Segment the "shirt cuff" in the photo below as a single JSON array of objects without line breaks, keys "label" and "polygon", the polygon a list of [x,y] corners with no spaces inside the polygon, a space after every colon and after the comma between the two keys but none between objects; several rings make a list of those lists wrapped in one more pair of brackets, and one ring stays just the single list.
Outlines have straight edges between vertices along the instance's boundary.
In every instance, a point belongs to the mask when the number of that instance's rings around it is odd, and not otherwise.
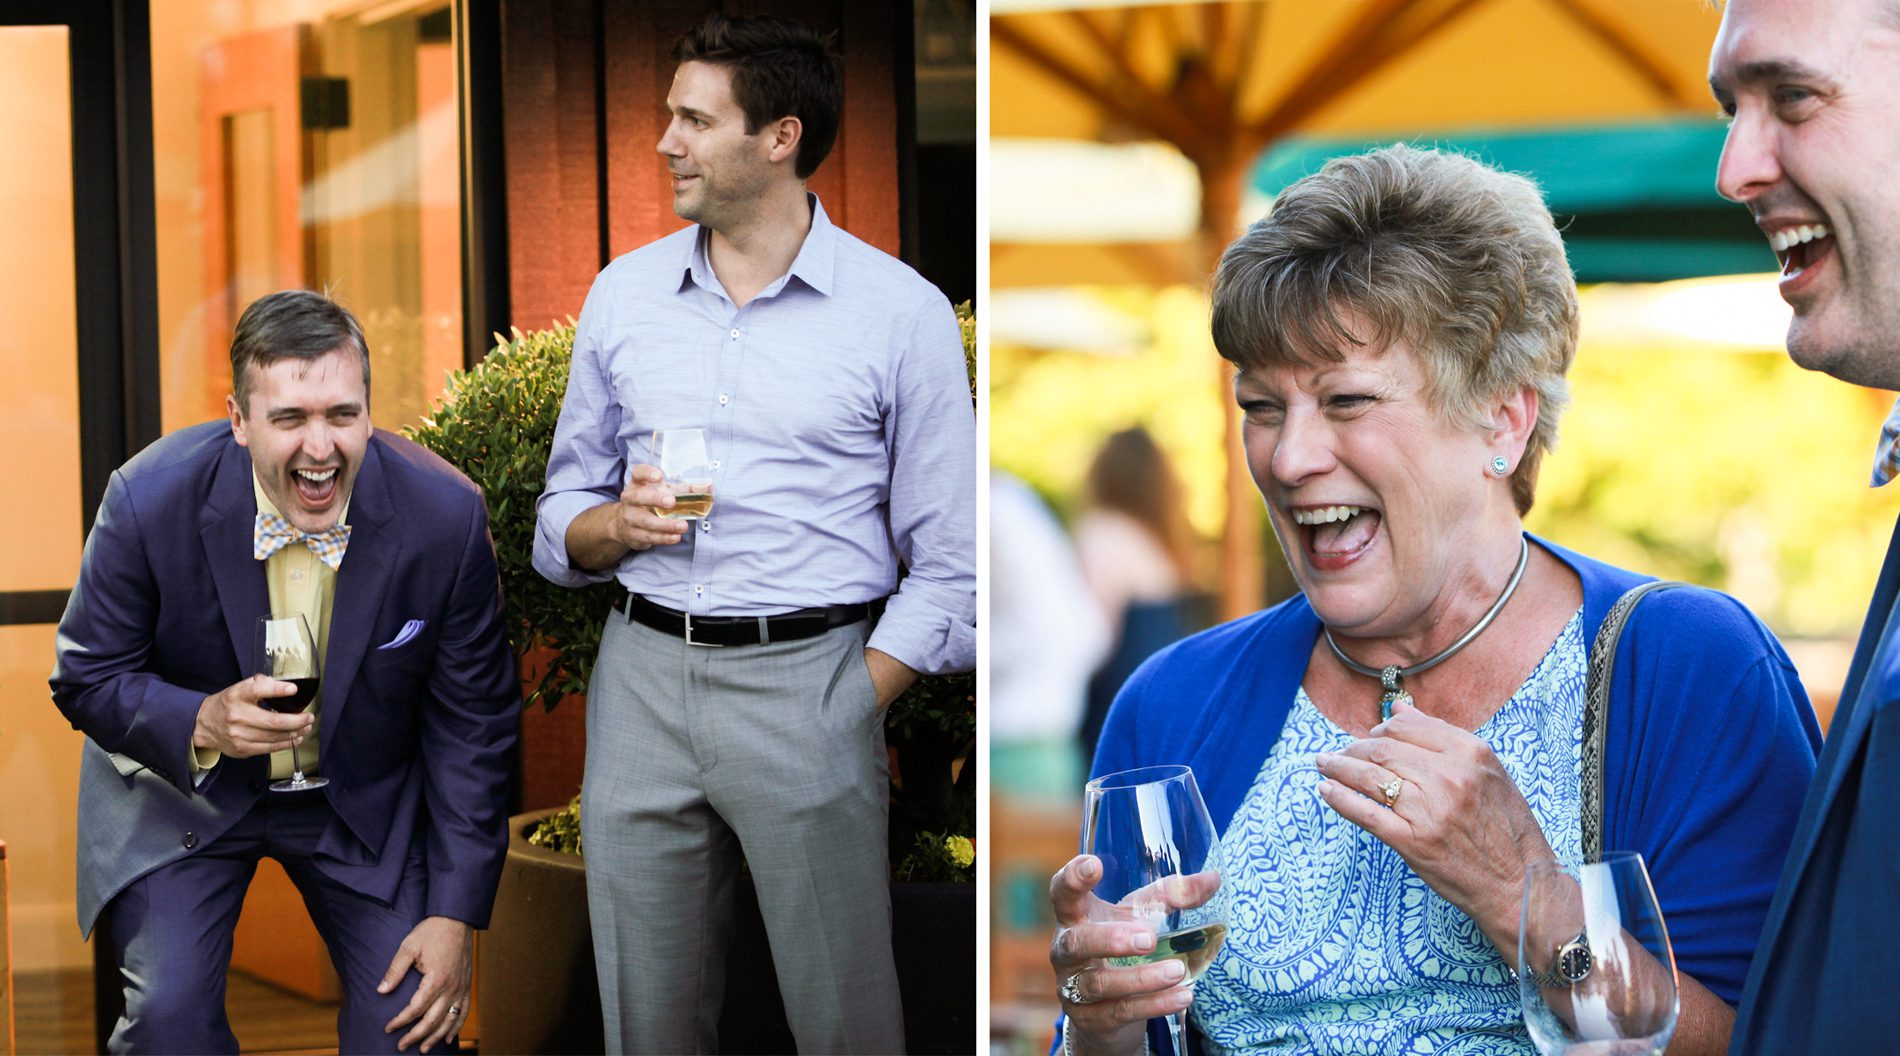
[{"label": "shirt cuff", "polygon": [[546,579],[560,586],[579,587],[615,579],[615,568],[593,571],[574,566],[567,549],[566,536],[571,525],[580,514],[607,501],[594,492],[581,491],[548,494],[541,500],[538,511],[532,563],[537,572]]},{"label": "shirt cuff", "polygon": [[189,750],[189,771],[194,778],[210,770],[221,761],[221,752],[214,748],[200,748],[194,745]]},{"label": "shirt cuff", "polygon": [[975,660],[975,628],[937,612],[900,606],[901,595],[893,597],[890,608],[874,628],[866,644],[889,655],[922,674],[939,674],[973,670]]}]

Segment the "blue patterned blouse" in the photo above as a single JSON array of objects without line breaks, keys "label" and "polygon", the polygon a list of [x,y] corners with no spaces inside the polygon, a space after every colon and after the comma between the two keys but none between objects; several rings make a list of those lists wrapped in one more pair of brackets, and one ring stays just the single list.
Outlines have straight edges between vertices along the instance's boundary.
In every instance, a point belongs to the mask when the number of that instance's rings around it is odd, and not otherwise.
[{"label": "blue patterned blouse", "polygon": [[[1223,842],[1232,926],[1224,949],[1198,984],[1191,1016],[1215,1051],[1276,1050],[1323,1054],[1464,1054],[1535,1053],[1522,1022],[1518,992],[1505,961],[1468,917],[1430,889],[1389,847],[1336,814],[1318,798],[1314,756],[1347,747],[1354,738],[1320,715],[1303,689]],[[1579,614],[1572,618],[1532,674],[1501,709],[1477,730],[1518,785],[1559,858],[1573,864],[1581,859],[1580,808],[1581,723],[1587,658]]]}]

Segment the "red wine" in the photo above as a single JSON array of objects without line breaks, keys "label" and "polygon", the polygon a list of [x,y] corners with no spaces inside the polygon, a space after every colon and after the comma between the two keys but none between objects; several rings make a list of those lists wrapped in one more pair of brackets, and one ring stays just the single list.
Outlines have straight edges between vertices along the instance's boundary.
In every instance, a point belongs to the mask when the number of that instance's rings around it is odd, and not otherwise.
[{"label": "red wine", "polygon": [[294,685],[297,689],[290,695],[260,699],[260,705],[271,710],[284,713],[300,712],[316,695],[320,680],[313,678],[292,678],[280,679]]}]

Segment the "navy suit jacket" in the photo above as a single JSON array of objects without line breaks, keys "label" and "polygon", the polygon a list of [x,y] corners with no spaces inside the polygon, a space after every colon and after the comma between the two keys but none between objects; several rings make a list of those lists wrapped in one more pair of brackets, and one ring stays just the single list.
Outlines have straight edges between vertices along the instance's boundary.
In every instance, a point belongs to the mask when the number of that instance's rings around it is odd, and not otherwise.
[{"label": "navy suit jacket", "polygon": [[1823,750],[1769,913],[1739,1012],[1731,1052],[1737,1054],[1889,1052],[1900,1042],[1900,1002],[1894,999],[1891,965],[1900,946],[1900,621],[1893,618],[1900,596],[1900,530],[1897,526]]},{"label": "navy suit jacket", "polygon": [[[352,534],[337,578],[321,688],[321,758],[334,820],[318,842],[316,868],[381,902],[392,903],[409,853],[427,858],[425,912],[486,926],[507,845],[505,792],[519,720],[520,687],[505,628],[497,565],[480,491],[453,467],[413,442],[379,431],[369,440],[348,508]],[[52,696],[74,727],[86,734],[80,782],[77,909],[82,932],[89,933],[101,909],[132,880],[214,842],[267,792],[268,757],[224,758],[195,786],[189,767],[190,740],[201,701],[247,676],[255,618],[270,611],[264,564],[251,556],[256,505],[251,460],[224,420],[166,435],[113,474],[86,544],[80,575],[59,628]],[[412,640],[392,646],[410,620],[425,621]]]}]

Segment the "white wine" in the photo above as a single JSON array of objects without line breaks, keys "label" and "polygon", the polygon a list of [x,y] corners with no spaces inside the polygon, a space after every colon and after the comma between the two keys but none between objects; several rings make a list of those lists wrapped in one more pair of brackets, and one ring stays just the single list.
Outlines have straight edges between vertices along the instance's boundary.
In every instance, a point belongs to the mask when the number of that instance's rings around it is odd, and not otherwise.
[{"label": "white wine", "polygon": [[678,519],[696,519],[709,514],[713,504],[713,497],[710,492],[685,492],[674,494],[675,505],[669,508],[654,508],[654,512],[663,517]]},{"label": "white wine", "polygon": [[1227,928],[1222,922],[1182,930],[1158,936],[1155,951],[1138,956],[1106,958],[1110,964],[1119,967],[1133,966],[1168,959],[1177,959],[1185,964],[1187,972],[1184,982],[1192,983],[1202,975],[1222,946]]}]

